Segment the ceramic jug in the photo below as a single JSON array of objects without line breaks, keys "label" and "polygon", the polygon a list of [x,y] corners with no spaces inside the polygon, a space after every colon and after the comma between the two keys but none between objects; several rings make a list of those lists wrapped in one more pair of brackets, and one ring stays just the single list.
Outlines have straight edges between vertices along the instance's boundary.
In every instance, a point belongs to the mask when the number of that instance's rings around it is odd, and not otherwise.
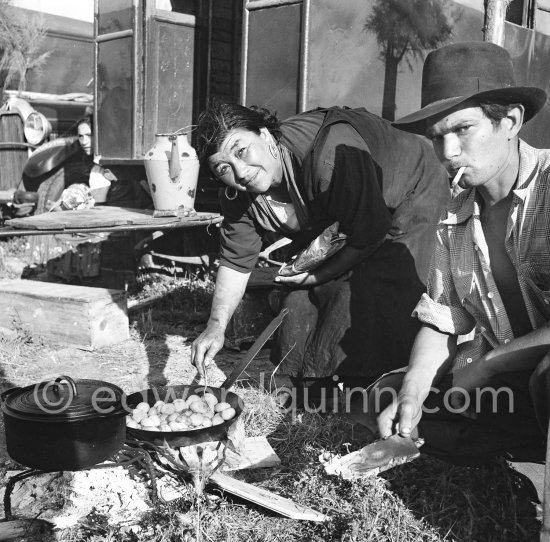
[{"label": "ceramic jug", "polygon": [[185,133],[175,133],[171,134],[156,134],[154,146],[144,155],[144,163],[155,210],[162,210],[193,209],[194,205],[199,169],[199,163],[196,152],[189,143]]}]

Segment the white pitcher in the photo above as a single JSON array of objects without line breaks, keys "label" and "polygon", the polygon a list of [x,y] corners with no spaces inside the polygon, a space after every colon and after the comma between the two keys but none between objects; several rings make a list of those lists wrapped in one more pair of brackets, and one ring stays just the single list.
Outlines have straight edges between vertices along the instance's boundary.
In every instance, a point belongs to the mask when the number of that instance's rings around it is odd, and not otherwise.
[{"label": "white pitcher", "polygon": [[155,134],[155,145],[144,155],[144,163],[155,210],[162,210],[193,209],[195,200],[199,170],[199,161],[195,151],[188,141],[187,134],[172,133],[174,134]]}]

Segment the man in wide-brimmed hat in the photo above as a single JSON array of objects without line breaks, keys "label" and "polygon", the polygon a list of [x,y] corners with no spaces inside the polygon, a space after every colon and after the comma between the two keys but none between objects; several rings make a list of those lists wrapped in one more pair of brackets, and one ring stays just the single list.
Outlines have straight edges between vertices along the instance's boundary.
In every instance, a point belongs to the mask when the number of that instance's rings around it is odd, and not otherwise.
[{"label": "man in wide-brimmed hat", "polygon": [[421,109],[393,123],[399,128],[431,138],[437,157],[463,189],[451,202],[438,227],[436,245],[429,274],[427,293],[423,295],[413,313],[423,324],[415,342],[406,373],[385,375],[369,393],[368,424],[385,438],[394,432],[425,438],[425,452],[468,464],[497,454],[524,460],[543,460],[548,413],[547,375],[550,357],[550,150],[537,150],[518,138],[521,127],[543,107],[547,95],[541,89],[516,85],[511,58],[503,48],[489,43],[456,43],[431,52],[424,62]]}]

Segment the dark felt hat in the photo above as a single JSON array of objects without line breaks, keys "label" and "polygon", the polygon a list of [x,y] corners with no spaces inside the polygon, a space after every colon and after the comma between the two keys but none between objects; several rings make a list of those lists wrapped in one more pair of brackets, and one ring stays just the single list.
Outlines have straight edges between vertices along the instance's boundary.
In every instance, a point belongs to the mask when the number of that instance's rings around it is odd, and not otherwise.
[{"label": "dark felt hat", "polygon": [[492,102],[505,104],[520,103],[525,107],[524,121],[529,120],[542,108],[546,100],[546,91],[536,87],[517,86],[514,74],[511,57],[505,49],[495,44],[487,42],[464,42],[445,46],[429,53],[424,64],[422,79],[421,109],[394,122],[394,126],[403,130],[421,134],[425,133],[426,119],[441,114],[468,100],[473,99],[480,102]]}]

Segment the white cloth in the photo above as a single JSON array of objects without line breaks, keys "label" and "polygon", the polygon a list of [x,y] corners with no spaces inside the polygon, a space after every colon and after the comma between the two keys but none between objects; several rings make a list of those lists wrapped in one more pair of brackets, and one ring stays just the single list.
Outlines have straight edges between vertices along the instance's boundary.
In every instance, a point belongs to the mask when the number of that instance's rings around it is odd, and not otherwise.
[{"label": "white cloth", "polygon": [[294,206],[292,203],[279,202],[266,195],[266,199],[269,205],[281,223],[285,224],[286,226],[294,231],[299,231],[299,225]]}]

